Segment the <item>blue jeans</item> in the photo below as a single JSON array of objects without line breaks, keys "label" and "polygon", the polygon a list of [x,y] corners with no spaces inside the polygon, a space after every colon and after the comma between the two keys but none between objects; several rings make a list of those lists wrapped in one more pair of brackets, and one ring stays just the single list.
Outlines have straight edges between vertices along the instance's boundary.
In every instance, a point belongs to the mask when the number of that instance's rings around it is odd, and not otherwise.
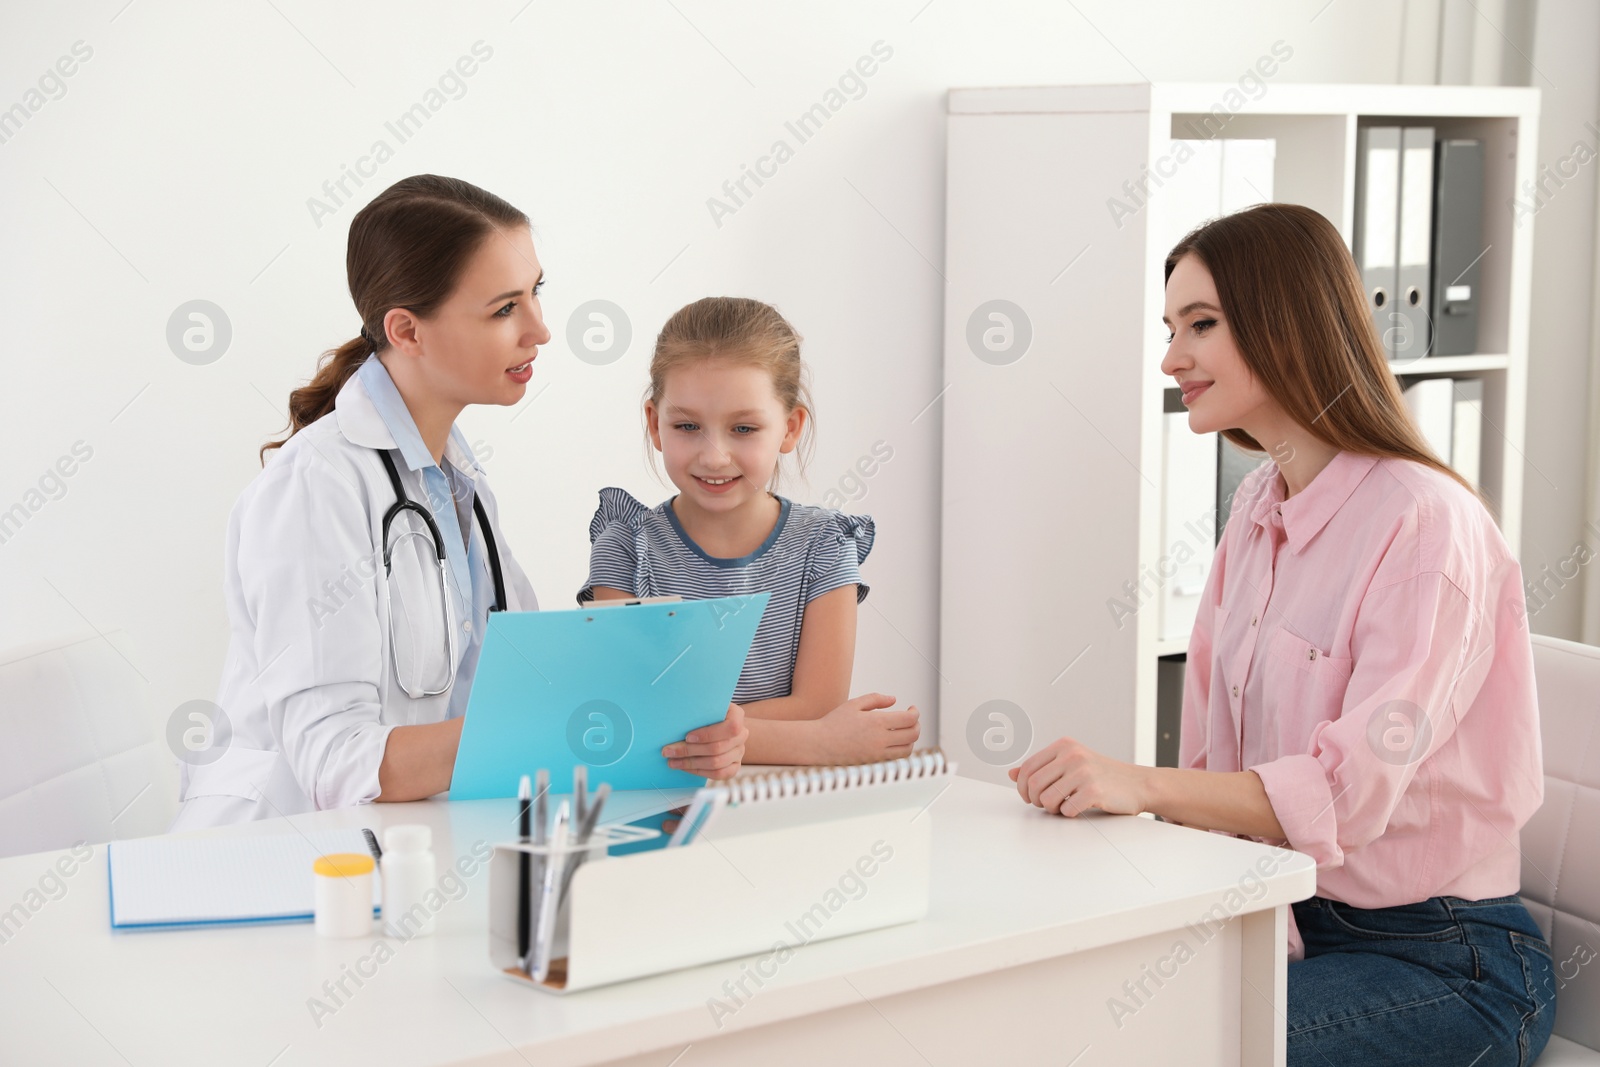
[{"label": "blue jeans", "polygon": [[1473,901],[1436,896],[1415,904],[1367,910],[1315,896],[1292,906],[1305,946],[1305,958],[1288,966],[1287,1060],[1290,1067],[1374,1067],[1381,1064],[1464,1067],[1529,1067],[1542,1051],[1552,1031],[1555,1012],[1554,968],[1549,946],[1517,895]]}]

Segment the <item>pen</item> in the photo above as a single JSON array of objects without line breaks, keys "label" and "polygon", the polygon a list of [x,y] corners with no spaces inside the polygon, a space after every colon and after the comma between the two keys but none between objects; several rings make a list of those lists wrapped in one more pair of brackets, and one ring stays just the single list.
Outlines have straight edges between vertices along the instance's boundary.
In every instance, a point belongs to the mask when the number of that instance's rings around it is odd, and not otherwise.
[{"label": "pen", "polygon": [[549,777],[548,771],[542,769],[537,772],[536,782],[533,839],[534,844],[542,845],[547,842]]},{"label": "pen", "polygon": [[601,811],[609,795],[610,789],[609,783],[602,783],[594,795],[593,800],[584,816],[580,820],[578,826],[578,839],[580,844],[587,845],[592,834],[599,820]]},{"label": "pen", "polygon": [[[527,851],[520,851],[518,861],[518,967],[526,973],[528,969],[528,961],[530,926],[531,856]],[[530,843],[531,789],[529,776],[523,775],[520,780],[518,793],[520,813],[520,841],[525,844]]]},{"label": "pen", "polygon": [[587,766],[579,762],[573,769],[574,824],[581,827],[585,821],[587,806]]},{"label": "pen", "polygon": [[548,976],[555,932],[557,907],[556,892],[568,837],[568,825],[570,814],[568,802],[563,801],[558,808],[550,841],[551,851],[546,855],[537,928],[534,943],[534,956],[532,976],[535,981],[544,982]]},{"label": "pen", "polygon": [[580,850],[573,855],[564,872],[557,901],[557,909],[565,898],[576,871],[588,859],[588,850],[584,846],[588,845],[610,791],[610,783],[602,783],[596,792],[593,800],[577,828],[577,843]]}]

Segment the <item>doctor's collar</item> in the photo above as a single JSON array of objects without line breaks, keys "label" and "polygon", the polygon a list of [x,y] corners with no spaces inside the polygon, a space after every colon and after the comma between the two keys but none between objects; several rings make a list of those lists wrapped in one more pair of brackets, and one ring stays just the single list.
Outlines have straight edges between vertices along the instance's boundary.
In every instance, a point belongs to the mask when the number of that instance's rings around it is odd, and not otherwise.
[{"label": "doctor's collar", "polygon": [[[375,449],[397,449],[409,470],[414,471],[436,465],[426,447],[402,396],[385,367],[375,353],[367,358],[340,390],[335,406],[341,432],[354,444]],[[483,472],[459,427],[452,425],[442,458],[469,475]]]}]

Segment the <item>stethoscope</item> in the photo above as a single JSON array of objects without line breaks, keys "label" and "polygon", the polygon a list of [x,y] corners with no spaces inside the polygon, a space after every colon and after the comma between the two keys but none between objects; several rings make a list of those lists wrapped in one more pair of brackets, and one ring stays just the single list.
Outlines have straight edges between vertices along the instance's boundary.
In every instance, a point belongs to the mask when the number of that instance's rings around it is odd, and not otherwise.
[{"label": "stethoscope", "polygon": [[[402,532],[402,536],[429,537],[438,563],[441,600],[444,605],[448,671],[443,686],[437,689],[424,688],[415,692],[406,685],[395,645],[395,631],[392,614],[392,594],[387,600],[391,655],[397,680],[406,696],[414,698],[438,695],[449,691],[456,677],[457,644],[452,595],[448,587],[447,559],[438,527],[428,509],[410,500],[404,490],[395,464],[388,450],[379,450],[397,499],[384,516],[381,528],[385,582],[389,580],[392,570],[389,531],[392,521],[403,511],[412,511],[421,517],[426,526],[426,533],[414,530]],[[495,592],[495,603],[488,609],[492,612],[507,610],[502,570],[496,542],[480,496],[475,494],[473,510],[485,541]],[[470,529],[466,541],[470,545]]]}]

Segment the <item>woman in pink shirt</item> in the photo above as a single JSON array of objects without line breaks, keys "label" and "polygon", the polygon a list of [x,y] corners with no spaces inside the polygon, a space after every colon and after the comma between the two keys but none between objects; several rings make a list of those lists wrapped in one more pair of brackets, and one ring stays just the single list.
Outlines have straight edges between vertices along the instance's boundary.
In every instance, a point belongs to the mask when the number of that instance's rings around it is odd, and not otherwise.
[{"label": "woman in pink shirt", "polygon": [[1432,454],[1407,412],[1371,321],[1356,268],[1335,227],[1308,207],[1269,203],[1214,220],[1188,235],[1166,259],[1166,322],[1173,335],[1161,369],[1179,382],[1194,433],[1216,432],[1269,458],[1238,488],[1189,645],[1179,768],[1148,768],[1111,760],[1063,737],[1010,771],[1024,800],[1054,812],[1151,813],[1191,826],[1287,844],[1318,862],[1317,895],[1292,907],[1287,1031],[1289,1064],[1530,1065],[1548,1040],[1555,1016],[1550,949],[1520,899],[1519,830],[1543,799],[1536,696],[1520,569],[1476,491]]}]

